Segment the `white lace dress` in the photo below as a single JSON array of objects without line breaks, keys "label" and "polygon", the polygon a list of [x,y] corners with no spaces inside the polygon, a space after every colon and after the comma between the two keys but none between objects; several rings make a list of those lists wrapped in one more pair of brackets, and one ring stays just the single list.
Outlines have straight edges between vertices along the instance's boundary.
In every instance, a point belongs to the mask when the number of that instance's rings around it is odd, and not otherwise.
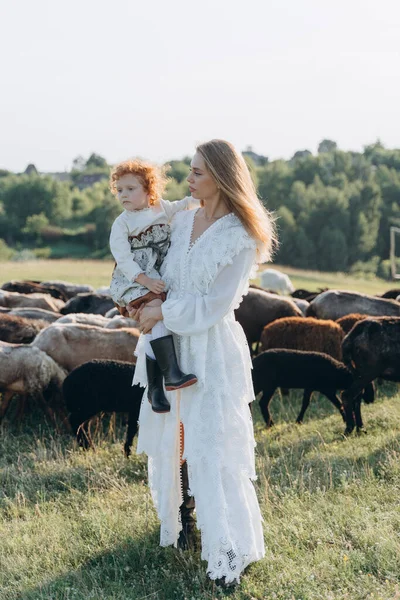
[{"label": "white lace dress", "polygon": [[[252,480],[256,480],[254,450],[255,445],[252,420],[248,404],[254,399],[251,376],[251,358],[244,332],[235,319],[234,310],[248,290],[248,281],[255,260],[256,245],[233,213],[226,215],[215,222],[189,247],[196,210],[176,214],[171,225],[171,245],[160,274],[170,290],[162,308],[165,326],[173,332],[180,365],[183,371],[196,373],[199,383],[178,392],[167,392],[172,411],[164,415],[153,413],[147,399],[142,401],[137,453],[144,452],[148,455],[149,484],[161,524],[161,546],[175,545],[181,528],[179,510],[182,499],[180,480],[180,420],[185,427],[184,456],[188,464],[190,489],[196,500],[197,525],[201,529],[202,558],[208,561],[208,574],[213,579],[225,576],[227,581],[239,580],[241,572],[250,563],[264,557],[262,519]],[[147,386],[144,349],[140,341],[137,350],[138,358],[134,381]]]}]

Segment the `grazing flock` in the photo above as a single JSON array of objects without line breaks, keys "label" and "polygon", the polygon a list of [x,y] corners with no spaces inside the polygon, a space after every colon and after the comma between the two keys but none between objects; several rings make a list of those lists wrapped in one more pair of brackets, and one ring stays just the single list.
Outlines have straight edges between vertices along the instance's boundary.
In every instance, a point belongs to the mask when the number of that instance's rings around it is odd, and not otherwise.
[{"label": "grazing flock", "polygon": [[[93,447],[89,425],[91,418],[100,413],[119,412],[127,414],[127,430],[124,451],[128,457],[135,434],[144,389],[132,385],[135,361],[134,353],[139,335],[135,321],[120,316],[105,287],[95,291],[92,287],[60,281],[12,281],[4,284],[0,290],[0,423],[4,418],[11,404],[15,401],[14,419],[21,420],[33,403],[37,403],[54,423],[68,428],[83,448]],[[235,314],[244,331],[253,359],[253,384],[266,425],[271,426],[273,422],[268,405],[279,387],[283,394],[294,388],[303,390],[303,400],[297,422],[302,423],[313,392],[318,391],[331,401],[344,421],[346,434],[362,430],[361,401],[373,403],[375,393],[374,382],[377,378],[400,382],[400,290],[393,289],[379,297],[341,290],[295,290],[288,276],[274,269],[267,269],[260,274],[261,287],[251,286]]]}]

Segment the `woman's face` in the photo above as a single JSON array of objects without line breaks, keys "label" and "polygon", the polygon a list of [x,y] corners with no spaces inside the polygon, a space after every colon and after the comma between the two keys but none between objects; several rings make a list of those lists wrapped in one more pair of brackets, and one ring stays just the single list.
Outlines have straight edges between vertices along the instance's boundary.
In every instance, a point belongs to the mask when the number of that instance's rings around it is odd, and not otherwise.
[{"label": "woman's face", "polygon": [[117,196],[124,209],[128,211],[140,210],[148,207],[148,195],[144,189],[142,184],[138,178],[132,174],[125,174],[116,181]]},{"label": "woman's face", "polygon": [[213,197],[218,194],[219,190],[215,181],[207,169],[203,157],[197,151],[191,162],[190,172],[187,179],[192,197],[201,200],[206,200]]}]

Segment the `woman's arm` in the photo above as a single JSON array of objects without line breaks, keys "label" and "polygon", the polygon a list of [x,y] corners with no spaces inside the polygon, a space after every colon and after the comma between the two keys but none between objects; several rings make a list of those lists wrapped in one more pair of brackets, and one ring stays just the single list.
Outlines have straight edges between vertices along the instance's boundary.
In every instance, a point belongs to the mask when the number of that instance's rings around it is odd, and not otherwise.
[{"label": "woman's arm", "polygon": [[200,296],[189,294],[177,299],[168,299],[162,304],[161,309],[145,308],[141,311],[140,320],[141,326],[152,326],[163,317],[165,325],[171,331],[182,336],[202,333],[217,324],[225,315],[234,310],[241,300],[243,294],[246,289],[251,268],[255,261],[256,253],[253,248],[245,248],[235,257],[232,263],[223,267],[213,283],[211,288],[206,295]]}]

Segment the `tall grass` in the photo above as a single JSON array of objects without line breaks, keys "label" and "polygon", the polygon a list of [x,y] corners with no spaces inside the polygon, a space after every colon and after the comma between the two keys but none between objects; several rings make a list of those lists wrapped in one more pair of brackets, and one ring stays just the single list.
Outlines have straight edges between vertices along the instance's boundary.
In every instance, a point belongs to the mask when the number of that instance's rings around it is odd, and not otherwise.
[{"label": "tall grass", "polygon": [[[68,434],[57,434],[37,411],[17,426],[11,418],[1,426],[2,451],[0,461],[1,494],[0,499],[0,596],[1,600],[76,599],[192,599],[201,600],[222,597],[223,593],[207,579],[199,551],[182,553],[172,548],[163,549],[158,546],[158,525],[146,483],[146,458],[135,454],[127,461],[122,454],[124,428],[121,417],[114,428],[112,420],[106,419],[96,435],[96,452],[82,452]],[[293,423],[301,402],[301,393],[293,392],[287,397],[275,396],[270,409],[277,425],[266,431],[257,407],[254,412],[259,480],[256,485],[264,520],[266,558],[248,569],[239,588],[230,595],[236,599],[339,600],[384,599],[399,598],[400,552],[400,399],[396,386],[382,390],[375,404],[362,407],[369,434],[343,438],[343,421],[327,399],[316,394],[302,427]]]},{"label": "tall grass", "polygon": [[[145,457],[133,454],[128,461],[123,455],[124,424],[121,415],[116,419],[105,418],[95,433],[96,451],[83,452],[68,433],[57,433],[38,409],[32,410],[19,425],[15,420],[15,407],[11,407],[9,416],[0,427],[0,600],[207,600],[227,595],[207,579],[199,550],[185,553],[158,547],[158,524],[147,486]],[[243,577],[241,585],[229,597],[239,600],[269,599],[292,600],[389,600],[400,597],[400,397],[397,386],[385,385],[373,405],[362,406],[367,435],[343,438],[344,425],[338,413],[324,397],[315,395],[301,427],[293,423],[301,405],[301,392],[292,392],[286,398],[276,394],[270,405],[276,426],[266,431],[257,406],[253,414],[257,443],[257,491],[264,519],[266,558],[250,567]],[[0,280],[5,281],[13,278],[62,279],[99,286],[108,284],[112,263],[92,261],[40,261],[31,263],[1,263]],[[378,280],[373,290],[364,282],[338,275],[288,270],[296,287],[345,287],[377,293],[391,286]]]}]

